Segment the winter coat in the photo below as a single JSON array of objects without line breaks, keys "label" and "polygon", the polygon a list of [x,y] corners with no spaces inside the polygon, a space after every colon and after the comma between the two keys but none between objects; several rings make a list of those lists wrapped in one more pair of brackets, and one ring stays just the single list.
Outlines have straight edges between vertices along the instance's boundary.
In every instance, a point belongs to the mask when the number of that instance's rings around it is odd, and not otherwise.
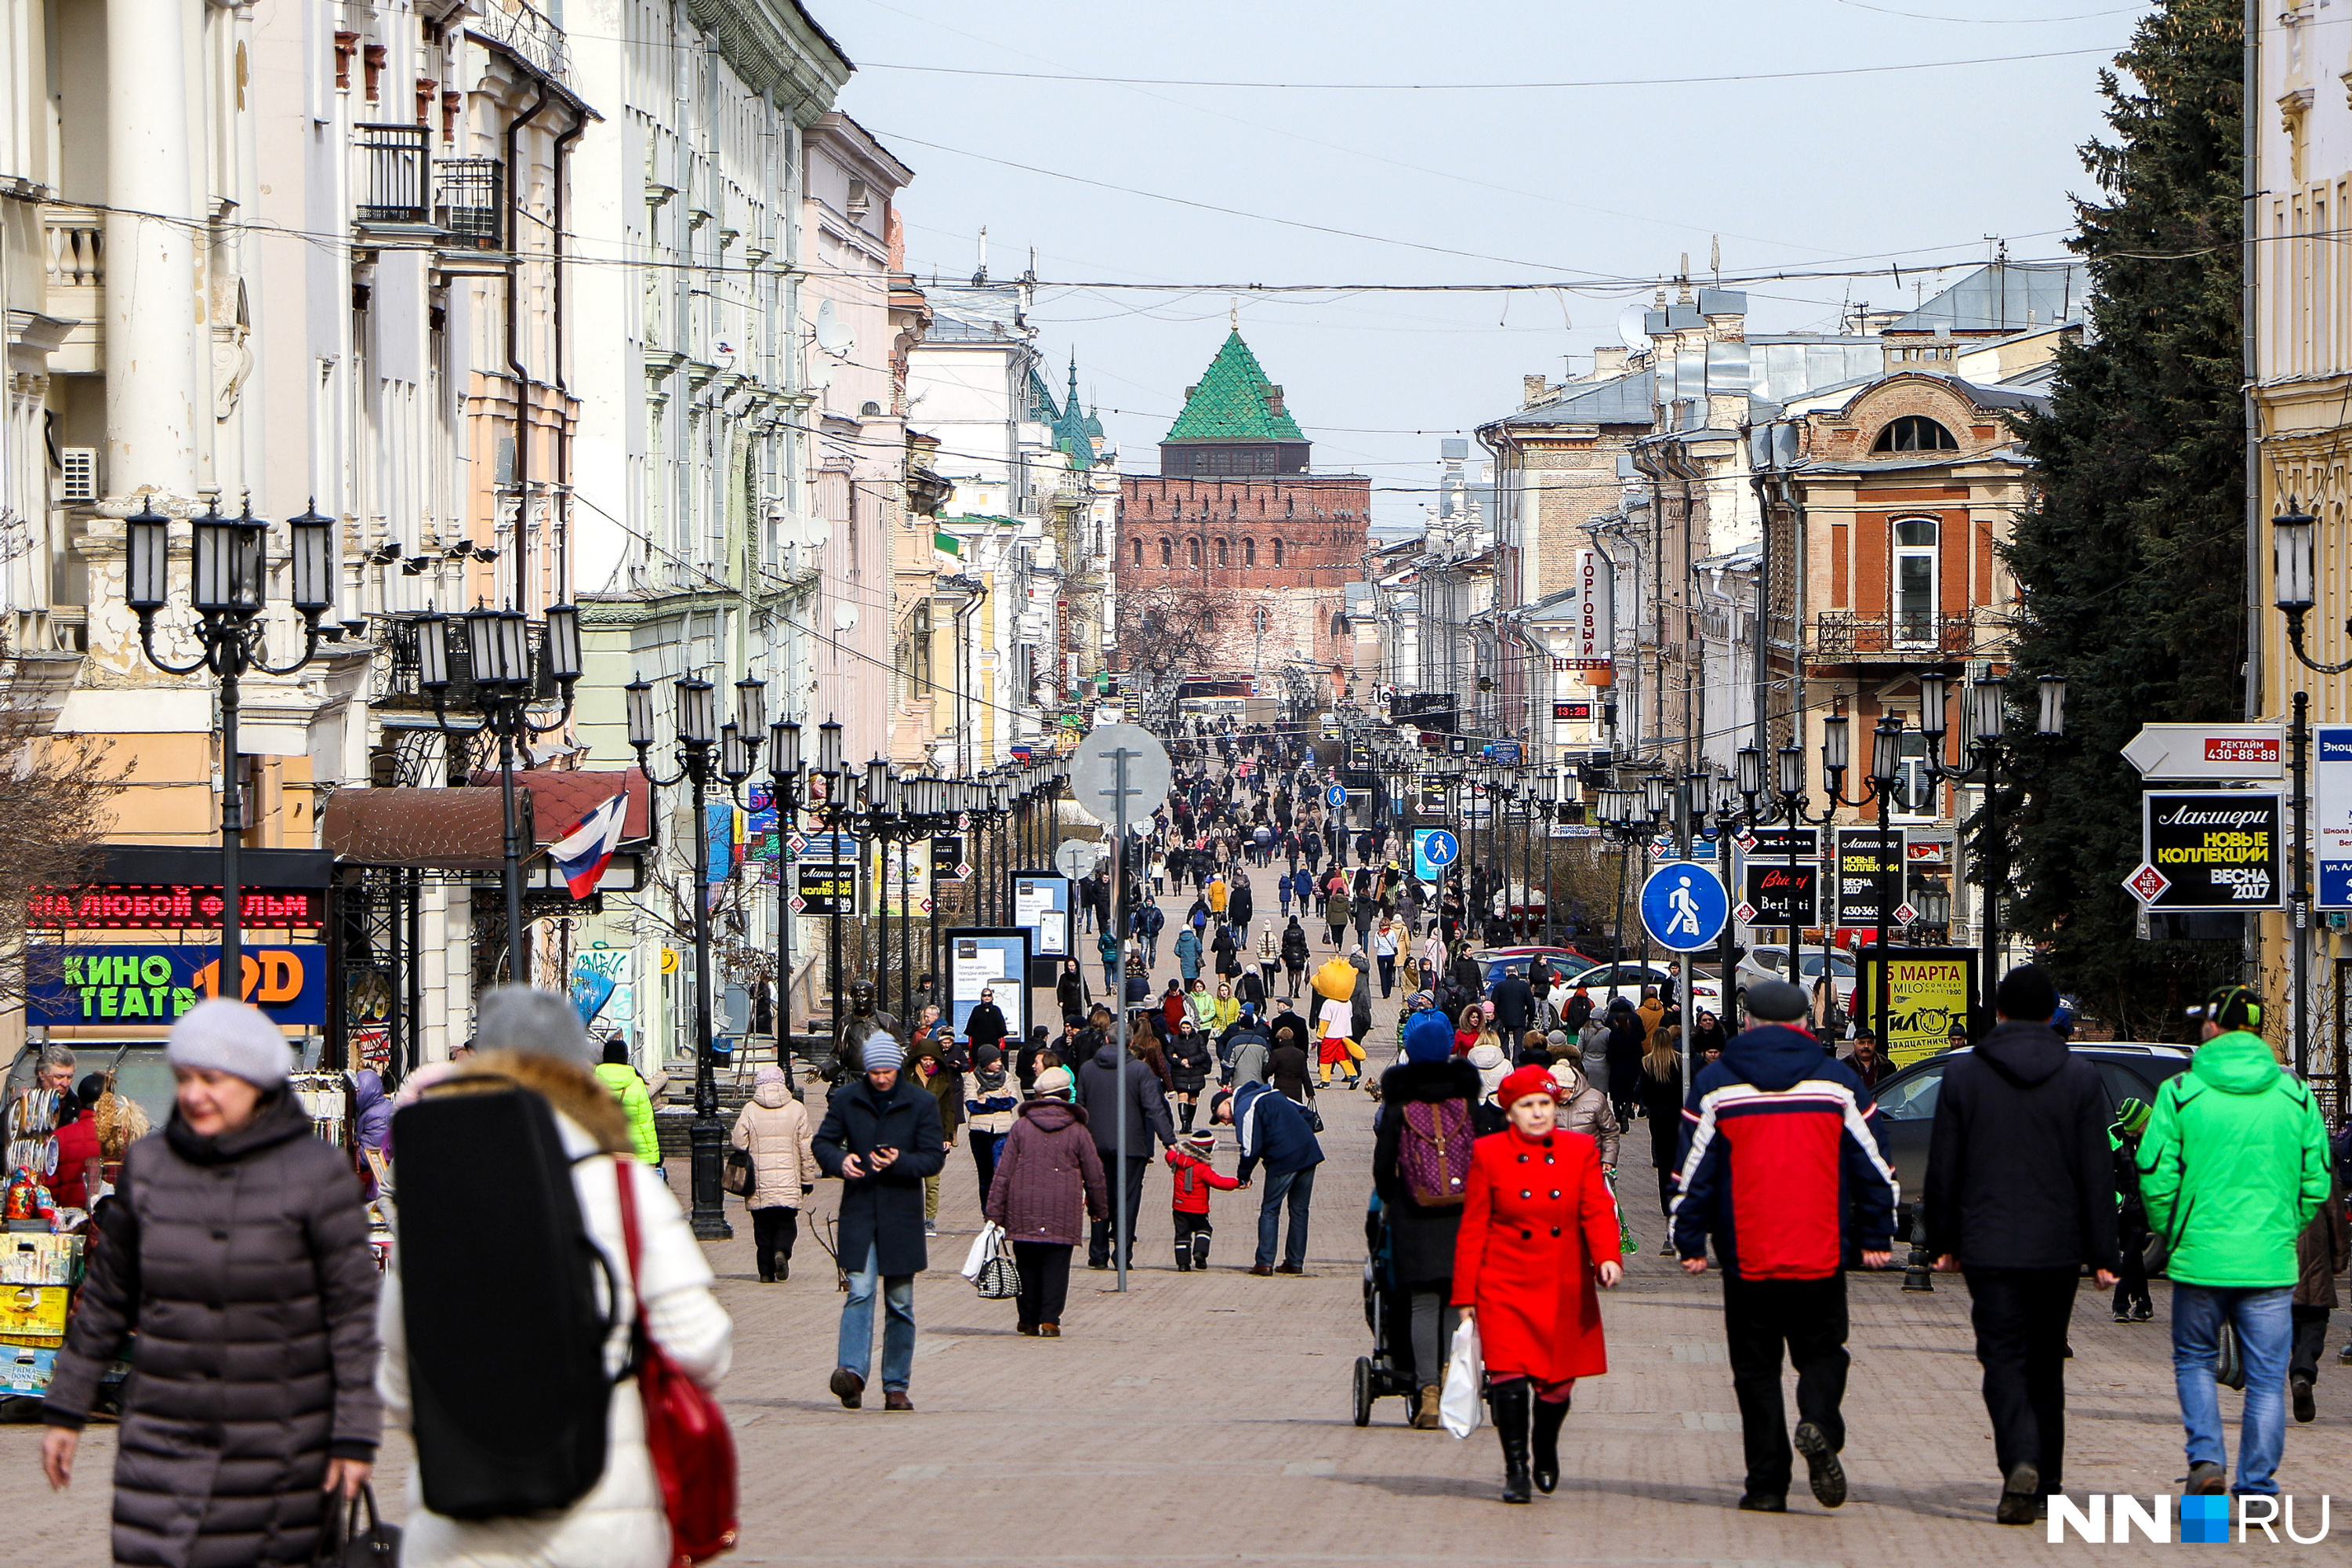
[{"label": "winter coat", "polygon": [[[462,1069],[471,1075],[510,1078],[549,1100],[571,1170],[583,1223],[620,1289],[615,1331],[605,1345],[605,1369],[615,1377],[608,1401],[606,1460],[602,1477],[585,1496],[560,1514],[480,1521],[457,1521],[431,1513],[423,1505],[420,1470],[413,1469],[400,1563],[409,1568],[667,1568],[671,1536],[659,1486],[646,1443],[642,1401],[635,1377],[623,1377],[640,1296],[650,1332],[685,1375],[709,1390],[728,1372],[732,1326],[711,1289],[712,1271],[675,1197],[653,1170],[627,1157],[631,1138],[610,1098],[596,1091],[587,1073],[551,1058],[490,1051]],[[385,1274],[378,1321],[385,1347],[377,1382],[388,1415],[404,1426],[410,1421],[410,1375],[398,1252]],[[636,1277],[631,1278],[618,1201],[618,1182],[631,1180],[642,1254]]]},{"label": "winter coat", "polygon": [[1679,1058],[1664,1080],[1655,1079],[1645,1068],[1639,1079],[1639,1095],[1651,1134],[1653,1167],[1660,1171],[1673,1171],[1676,1166],[1682,1129],[1681,1111],[1684,1097],[1684,1075]]},{"label": "winter coat", "polygon": [[1310,1062],[1305,1047],[1294,1045],[1279,1045],[1270,1048],[1266,1056],[1266,1082],[1296,1103],[1305,1105],[1309,1094]]},{"label": "winter coat", "polygon": [[95,1247],[40,1413],[46,1424],[80,1429],[94,1404],[100,1374],[136,1329],[117,1445],[111,1553],[116,1563],[227,1568],[310,1562],[325,1508],[320,1489],[330,1457],[373,1460],[383,1420],[375,1386],[377,1279],[357,1182],[343,1152],[314,1138],[301,1101],[281,1089],[245,1128],[210,1139],[194,1133],[178,1116],[127,1150],[117,1185],[118,1205]]},{"label": "winter coat", "polygon": [[1211,998],[1211,1016],[1206,1027],[1208,1033],[1221,1034],[1239,1021],[1241,1003],[1235,996]]},{"label": "winter coat", "polygon": [[1230,1074],[1226,1081],[1236,1083],[1266,1081],[1267,1063],[1270,1048],[1265,1036],[1255,1031],[1244,1031],[1234,1035],[1228,1043]]},{"label": "winter coat", "polygon": [[[971,1047],[991,1046],[1000,1047],[1008,1031],[1007,1020],[1001,1008],[993,1001],[983,1001],[976,1005],[966,1017],[965,1033]],[[1074,974],[1064,979],[1075,979]]]},{"label": "winter coat", "polygon": [[1344,929],[1349,921],[1351,907],[1349,900],[1344,891],[1334,891],[1328,900],[1323,917],[1332,931],[1337,931]]},{"label": "winter coat", "polygon": [[1188,983],[1199,976],[1202,950],[1197,929],[1188,926],[1176,939],[1173,950],[1181,978]]},{"label": "winter coat", "polygon": [[965,1109],[966,1125],[974,1138],[999,1139],[1009,1133],[1021,1100],[1020,1092],[1001,1068],[992,1073],[975,1073],[967,1079]]},{"label": "winter coat", "polygon": [[[939,1173],[946,1163],[938,1100],[902,1072],[887,1092],[877,1092],[862,1072],[849,1077],[833,1093],[813,1146],[824,1174],[844,1179],[837,1229],[837,1256],[845,1268],[859,1272],[871,1247],[885,1279],[920,1274],[928,1266],[923,1226],[923,1178]],[[877,1173],[868,1163],[874,1149],[897,1148],[897,1160]],[[843,1159],[852,1153],[859,1156],[866,1173],[854,1178],[843,1175]]]},{"label": "winter coat", "polygon": [[1845,1066],[1824,1056],[1819,1041],[1808,1032],[1783,1025],[1760,1025],[1732,1038],[1720,1059],[1696,1073],[1683,1111],[1685,1132],[1678,1165],[1672,1237],[1682,1258],[1704,1257],[1710,1239],[1723,1270],[1745,1279],[1817,1279],[1830,1278],[1860,1251],[1889,1251],[1899,1194],[1873,1096]]},{"label": "winter coat", "polygon": [[1475,1143],[1457,1238],[1451,1297],[1454,1306],[1475,1309],[1481,1355],[1490,1373],[1522,1373],[1542,1384],[1601,1374],[1608,1370],[1597,1291],[1597,1266],[1619,1260],[1620,1226],[1615,1202],[1602,1176],[1597,1146],[1582,1134],[1556,1131],[1536,1140],[1508,1127]]},{"label": "winter coat", "polygon": [[2267,1044],[2252,1034],[2233,1030],[2204,1042],[2188,1069],[2161,1085],[2138,1149],[2137,1169],[2151,1230],[2169,1244],[2168,1275],[2177,1282],[2212,1288],[2280,1288],[2297,1283],[2296,1241],[2332,1189],[2326,1130],[2308,1085],[2280,1068]]},{"label": "winter coat", "polygon": [[1607,1090],[1613,1100],[1633,1099],[1638,1089],[1641,1072],[1641,1059],[1646,1048],[1646,1031],[1638,1014],[1629,1009],[1621,1009],[1611,1013],[1605,1052]]},{"label": "winter coat", "polygon": [[746,1203],[749,1208],[800,1207],[805,1186],[813,1185],[821,1173],[813,1149],[814,1129],[804,1106],[780,1080],[758,1085],[752,1100],[742,1107],[730,1132],[730,1145],[751,1154],[755,1185]]},{"label": "winter coat", "polygon": [[1924,1201],[1928,1250],[1937,1257],[1953,1255],[1963,1267],[2032,1269],[2117,1268],[2119,1258],[2112,1165],[2107,1142],[2108,1098],[2095,1063],[2074,1055],[2047,1024],[2014,1020],[2000,1023],[1975,1049],[1952,1056],[1934,1112]]},{"label": "winter coat", "polygon": [[1564,1027],[1572,1033],[1580,1034],[1591,1020],[1593,1013],[1593,1001],[1586,989],[1579,987],[1567,1003],[1561,1016]]},{"label": "winter coat", "polygon": [[984,1213],[1004,1229],[1010,1240],[1076,1246],[1082,1237],[1081,1215],[1100,1221],[1109,1215],[1104,1167],[1083,1110],[1059,1100],[1039,1099],[1023,1103],[999,1157]]},{"label": "winter coat", "polygon": [[1084,983],[1082,977],[1074,968],[1062,973],[1056,983],[1055,993],[1058,1008],[1064,1016],[1083,1016],[1085,1012]]},{"label": "winter coat", "polygon": [[963,1121],[963,1082],[961,1075],[948,1068],[938,1057],[917,1056],[909,1057],[901,1070],[901,1081],[910,1081],[935,1099],[944,1139],[952,1140]]},{"label": "winter coat", "polygon": [[1116,1154],[1120,1114],[1126,1117],[1126,1151],[1129,1158],[1148,1158],[1155,1140],[1160,1147],[1171,1146],[1175,1140],[1161,1081],[1150,1066],[1131,1057],[1121,1070],[1116,1041],[1106,1041],[1077,1070],[1078,1103],[1085,1107],[1097,1150],[1108,1157]]},{"label": "winter coat", "polygon": [[1164,1157],[1171,1171],[1173,1182],[1172,1209],[1175,1213],[1204,1215],[1209,1214],[1212,1190],[1236,1190],[1239,1181],[1217,1173],[1212,1163],[1180,1145],[1167,1150]]},{"label": "winter coat", "polygon": [[1411,1102],[1435,1104],[1456,1099],[1474,1110],[1482,1093],[1477,1073],[1462,1061],[1449,1060],[1435,1063],[1401,1062],[1382,1073],[1371,1170],[1372,1182],[1388,1219],[1391,1266],[1397,1286],[1406,1289],[1446,1288],[1452,1279],[1456,1237],[1463,1212],[1460,1205],[1427,1208],[1413,1201],[1401,1169],[1404,1107]]},{"label": "winter coat", "polygon": [[2293,1305],[2333,1309],[2340,1305],[2334,1277],[2352,1266],[2352,1247],[2348,1247],[2343,1186],[2339,1178],[2332,1186],[2330,1196],[2299,1237],[2297,1249],[2299,1278],[2292,1298]]},{"label": "winter coat", "polygon": [[593,1069],[595,1075],[618,1100],[630,1129],[633,1154],[642,1164],[661,1165],[662,1157],[650,1095],[644,1079],[627,1063],[601,1063]]},{"label": "winter coat", "polygon": [[1572,1065],[1556,1062],[1550,1070],[1560,1089],[1556,1125],[1567,1131],[1580,1133],[1594,1141],[1601,1164],[1613,1168],[1618,1163],[1622,1130],[1608,1095]]},{"label": "winter coat", "polygon": [[[352,1074],[354,1104],[352,1131],[357,1148],[383,1152],[387,1148],[394,1107],[383,1088],[380,1075],[371,1068],[359,1068]],[[650,1105],[646,1115],[650,1131]]]},{"label": "winter coat", "polygon": [[1247,882],[1236,882],[1229,894],[1226,914],[1230,922],[1235,926],[1245,928],[1255,914],[1254,895]]},{"label": "winter coat", "polygon": [[1292,1173],[1320,1163],[1325,1157],[1303,1110],[1268,1085],[1244,1084],[1235,1093],[1233,1110],[1242,1157],[1237,1174],[1240,1181],[1247,1182],[1262,1162],[1270,1176]]},{"label": "winter coat", "polygon": [[1490,1013],[1498,1030],[1514,1042],[1529,1026],[1534,1002],[1532,988],[1525,978],[1507,973],[1493,987],[1490,1001]]},{"label": "winter coat", "polygon": [[1206,1037],[1197,1030],[1175,1037],[1170,1050],[1169,1058],[1172,1086],[1177,1093],[1197,1095],[1205,1086],[1213,1058]]},{"label": "winter coat", "polygon": [[1302,970],[1309,956],[1308,943],[1303,930],[1295,918],[1281,935],[1280,956],[1282,963],[1295,973]]}]

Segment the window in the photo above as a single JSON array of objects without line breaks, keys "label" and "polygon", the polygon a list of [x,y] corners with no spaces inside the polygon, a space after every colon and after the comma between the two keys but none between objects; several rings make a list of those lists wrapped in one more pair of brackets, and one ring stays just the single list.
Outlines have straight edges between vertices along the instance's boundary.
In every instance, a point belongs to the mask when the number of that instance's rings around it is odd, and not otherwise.
[{"label": "window", "polygon": [[1197,537],[1188,541],[1189,564],[1198,568],[1202,563],[1202,542]]},{"label": "window", "polygon": [[1254,539],[1244,539],[1243,543],[1243,564],[1246,567],[1253,567],[1256,565],[1256,546]]},{"label": "window", "polygon": [[1163,536],[1160,542],[1160,564],[1164,567],[1172,565],[1173,555],[1172,541]]},{"label": "window", "polygon": [[1904,519],[1894,521],[1894,603],[1895,640],[1901,643],[1934,643],[1937,630],[1938,521],[1932,519]]},{"label": "window", "polygon": [[1935,814],[1937,788],[1927,773],[1927,739],[1915,730],[1906,729],[1900,744],[1899,785],[1892,808],[1899,814],[1931,816]]},{"label": "window", "polygon": [[1877,1096],[1877,1110],[1882,1120],[1892,1121],[1929,1121],[1933,1120],[1947,1062],[1937,1062],[1916,1075],[1900,1080]]},{"label": "window", "polygon": [[1890,453],[1958,450],[1958,443],[1949,430],[1935,420],[1918,416],[1905,416],[1895,419],[1881,430],[1872,448],[1874,453]]},{"label": "window", "polygon": [[1214,542],[1215,563],[1220,569],[1228,566],[1228,542],[1224,538],[1220,538]]},{"label": "window", "polygon": [[1284,542],[1276,538],[1273,542],[1272,564],[1278,567],[1284,565],[1285,554]]},{"label": "window", "polygon": [[1139,539],[1133,542],[1133,563],[1139,567],[1145,564],[1145,551],[1144,542]]}]

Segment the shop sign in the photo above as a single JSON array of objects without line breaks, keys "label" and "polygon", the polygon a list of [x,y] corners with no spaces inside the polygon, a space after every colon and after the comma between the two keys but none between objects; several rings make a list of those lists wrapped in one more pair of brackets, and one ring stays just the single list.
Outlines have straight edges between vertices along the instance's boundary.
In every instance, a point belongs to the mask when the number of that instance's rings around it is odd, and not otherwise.
[{"label": "shop sign", "polygon": [[[27,1019],[32,1024],[52,1026],[123,1024],[167,1024],[215,993],[220,951],[217,945],[125,945],[68,948],[37,946],[28,950]],[[242,948],[243,995],[281,1026],[319,1027],[325,1024],[327,947],[320,942]]]},{"label": "shop sign", "polygon": [[1811,925],[1818,918],[1820,866],[1810,862],[1784,863],[1749,858],[1744,864],[1744,900],[1751,913],[1743,917],[1752,926],[1780,927]]},{"label": "shop sign", "polygon": [[1894,908],[1904,900],[1906,830],[1897,828],[1843,827],[1836,829],[1837,862],[1837,925],[1848,927],[1874,927],[1879,923],[1882,878],[1887,897],[1887,919],[1892,924]]},{"label": "shop sign", "polygon": [[802,901],[800,913],[824,916],[856,913],[857,870],[855,863],[803,861],[795,866],[797,893]]},{"label": "shop sign", "polygon": [[2143,861],[2158,872],[2167,883],[2145,906],[2155,912],[2196,910],[2263,910],[2282,908],[2284,879],[2281,843],[2281,796],[2275,793],[2229,790],[2195,792],[2147,791],[2143,796]]},{"label": "shop sign", "polygon": [[[218,885],[88,884],[36,889],[29,897],[27,924],[36,929],[56,930],[146,929],[218,929],[225,902]],[[247,887],[241,891],[241,926],[253,929],[317,929],[326,925],[326,891],[317,889],[270,889]]]},{"label": "shop sign", "polygon": [[1953,1026],[1968,1027],[1975,990],[1976,952],[1961,948],[1893,948],[1883,953],[1874,945],[1860,949],[1864,1003],[1861,1019],[1876,1026],[1882,972],[1885,990],[1883,1056],[1896,1069],[1948,1048]]}]

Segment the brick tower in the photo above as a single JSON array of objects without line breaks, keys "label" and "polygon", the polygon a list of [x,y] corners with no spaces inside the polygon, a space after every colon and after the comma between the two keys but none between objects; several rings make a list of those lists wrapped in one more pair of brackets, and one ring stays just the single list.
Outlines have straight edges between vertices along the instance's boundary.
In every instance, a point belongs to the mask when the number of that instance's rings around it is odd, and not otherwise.
[{"label": "brick tower", "polygon": [[1310,443],[1237,330],[1230,333],[1160,444],[1160,474],[1122,477],[1118,514],[1119,651],[1123,668],[1180,674],[1191,689],[1246,695],[1255,677],[1262,695],[1277,695],[1285,666],[1302,666],[1319,681],[1347,657],[1343,586],[1360,578],[1369,544],[1370,479],[1309,472]]}]

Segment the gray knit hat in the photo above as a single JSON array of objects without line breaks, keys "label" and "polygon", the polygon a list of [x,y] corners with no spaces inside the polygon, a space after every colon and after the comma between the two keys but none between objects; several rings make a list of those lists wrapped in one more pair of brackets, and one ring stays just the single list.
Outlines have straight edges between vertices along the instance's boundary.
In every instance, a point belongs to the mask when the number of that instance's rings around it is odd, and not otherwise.
[{"label": "gray knit hat", "polygon": [[905,1059],[905,1051],[890,1035],[877,1031],[867,1037],[861,1048],[861,1067],[864,1071],[870,1072],[899,1069]]},{"label": "gray knit hat", "polygon": [[550,1056],[584,1067],[595,1066],[597,1054],[591,1046],[575,1005],[567,998],[555,993],[511,984],[496,986],[485,994],[478,1009],[477,1037],[481,1047]]},{"label": "gray knit hat", "polygon": [[257,1009],[240,1001],[213,997],[197,1005],[173,1023],[166,1042],[166,1060],[171,1067],[223,1071],[268,1090],[286,1082],[292,1060],[289,1044],[278,1026]]}]

